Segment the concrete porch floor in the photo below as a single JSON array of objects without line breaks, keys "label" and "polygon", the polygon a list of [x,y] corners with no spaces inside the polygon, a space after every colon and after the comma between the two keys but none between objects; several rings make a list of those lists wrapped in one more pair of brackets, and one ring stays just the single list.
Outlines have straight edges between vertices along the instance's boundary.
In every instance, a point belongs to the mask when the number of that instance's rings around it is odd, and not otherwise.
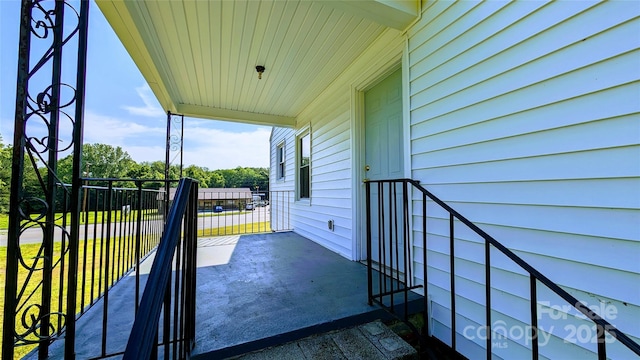
[{"label": "concrete porch floor", "polygon": [[196,346],[193,352],[193,359],[214,358],[223,358],[298,339],[317,333],[359,324],[386,316],[382,311],[367,304],[367,278],[366,267],[359,263],[348,260],[293,232],[283,233],[248,235],[229,239],[226,244],[220,244],[221,239],[213,238],[209,247],[206,241],[200,242],[197,279]]},{"label": "concrete porch floor", "polygon": [[[390,315],[378,307],[367,305],[367,274],[365,265],[348,260],[309,240],[292,232],[206,238],[199,238],[198,243],[197,296],[196,303],[196,345],[192,353],[192,359],[222,359],[302,339],[309,336],[349,327],[380,319],[391,319]],[[109,296],[106,347],[107,354],[117,354],[124,351],[134,318],[134,300],[135,278],[130,274],[113,287]],[[87,359],[100,357],[104,298],[77,321],[76,358]],[[49,358],[63,358],[64,340],[57,340],[50,346]],[[154,256],[150,256],[141,266],[140,275],[148,274]],[[25,358],[34,360],[37,356],[33,351]],[[146,276],[141,276],[141,283],[146,282]],[[120,354],[109,358],[121,358]]]}]

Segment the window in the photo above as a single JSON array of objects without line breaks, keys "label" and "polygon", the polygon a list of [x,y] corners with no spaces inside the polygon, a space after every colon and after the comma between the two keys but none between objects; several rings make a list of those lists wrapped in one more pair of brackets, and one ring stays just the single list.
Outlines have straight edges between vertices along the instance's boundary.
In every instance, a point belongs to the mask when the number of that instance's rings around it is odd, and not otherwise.
[{"label": "window", "polygon": [[277,158],[277,180],[284,180],[285,176],[285,143],[283,142],[277,146],[277,150],[276,154]]},{"label": "window", "polygon": [[299,199],[310,199],[310,134],[311,133],[307,132],[302,134],[299,138],[298,148],[299,154],[299,160],[298,167],[299,165],[298,186],[298,193]]}]

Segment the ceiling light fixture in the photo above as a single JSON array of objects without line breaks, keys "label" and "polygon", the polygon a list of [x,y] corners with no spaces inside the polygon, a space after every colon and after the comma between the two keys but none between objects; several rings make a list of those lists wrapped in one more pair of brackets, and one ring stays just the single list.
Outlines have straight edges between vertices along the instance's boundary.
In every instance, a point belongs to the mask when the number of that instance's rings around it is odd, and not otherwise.
[{"label": "ceiling light fixture", "polygon": [[256,70],[258,74],[258,79],[261,79],[262,77],[263,72],[265,71],[265,67],[261,65],[257,65],[256,68]]}]

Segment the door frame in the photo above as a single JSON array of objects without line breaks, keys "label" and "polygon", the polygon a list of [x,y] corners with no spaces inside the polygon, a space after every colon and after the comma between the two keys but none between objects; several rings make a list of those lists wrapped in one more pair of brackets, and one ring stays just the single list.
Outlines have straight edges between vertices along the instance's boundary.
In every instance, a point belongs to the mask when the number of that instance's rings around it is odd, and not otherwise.
[{"label": "door frame", "polygon": [[[393,51],[389,52],[382,62],[361,74],[362,76],[351,85],[351,126],[352,132],[351,136],[352,162],[352,217],[353,221],[352,234],[352,260],[357,261],[366,260],[363,255],[366,238],[366,218],[364,190],[363,181],[365,177],[364,167],[365,163],[365,133],[364,129],[365,123],[365,92],[376,85],[398,69],[402,68],[402,105],[404,176],[410,179],[411,175],[410,156],[411,152],[410,135],[410,113],[408,51],[408,38],[404,37],[402,43]],[[409,223],[411,226],[411,206],[409,212]]]}]

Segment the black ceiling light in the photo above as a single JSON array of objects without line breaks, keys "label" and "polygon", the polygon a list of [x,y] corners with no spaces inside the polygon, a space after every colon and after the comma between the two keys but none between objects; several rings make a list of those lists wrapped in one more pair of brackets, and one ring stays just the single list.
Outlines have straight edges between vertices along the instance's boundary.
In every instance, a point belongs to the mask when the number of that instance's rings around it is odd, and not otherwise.
[{"label": "black ceiling light", "polygon": [[262,77],[263,72],[265,71],[265,67],[261,65],[257,65],[256,68],[256,70],[258,74],[258,79],[261,79]]}]

